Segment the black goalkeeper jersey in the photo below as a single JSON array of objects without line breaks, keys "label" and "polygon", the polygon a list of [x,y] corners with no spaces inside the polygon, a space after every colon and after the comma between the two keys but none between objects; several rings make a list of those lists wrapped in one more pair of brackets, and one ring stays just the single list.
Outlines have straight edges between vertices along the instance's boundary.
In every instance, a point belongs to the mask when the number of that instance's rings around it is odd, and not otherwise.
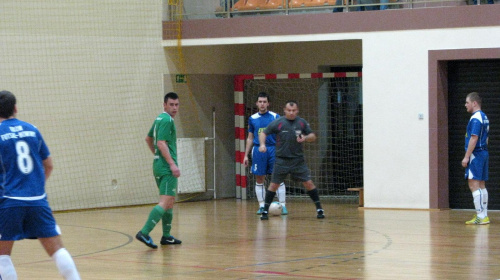
[{"label": "black goalkeeper jersey", "polygon": [[284,158],[298,158],[303,157],[303,144],[296,141],[297,136],[301,134],[306,135],[313,133],[308,123],[303,118],[297,117],[293,120],[289,120],[285,117],[280,117],[269,124],[264,131],[265,135],[276,134],[276,156]]}]

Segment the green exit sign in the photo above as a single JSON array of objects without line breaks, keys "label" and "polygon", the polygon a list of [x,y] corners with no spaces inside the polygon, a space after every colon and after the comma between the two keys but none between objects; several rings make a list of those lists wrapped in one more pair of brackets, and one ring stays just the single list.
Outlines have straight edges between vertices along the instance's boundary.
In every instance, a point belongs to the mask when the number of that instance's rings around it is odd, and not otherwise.
[{"label": "green exit sign", "polygon": [[176,83],[187,83],[187,76],[183,74],[177,74],[176,77]]}]

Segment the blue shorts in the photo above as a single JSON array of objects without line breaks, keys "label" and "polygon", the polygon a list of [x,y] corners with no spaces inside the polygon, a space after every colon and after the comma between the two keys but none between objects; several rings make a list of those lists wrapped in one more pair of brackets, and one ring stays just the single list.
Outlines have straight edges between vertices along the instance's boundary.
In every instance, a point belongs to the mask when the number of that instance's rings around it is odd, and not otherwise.
[{"label": "blue shorts", "polygon": [[259,146],[254,146],[252,150],[252,161],[251,172],[255,175],[260,175],[258,176],[265,175],[273,173],[273,169],[275,158],[275,146],[266,146],[267,150],[266,153],[261,153],[259,150]]},{"label": "blue shorts", "polygon": [[9,207],[0,209],[0,241],[13,241],[25,239],[47,238],[60,235],[60,231],[52,214],[50,207],[42,206],[34,206],[30,207]]},{"label": "blue shorts", "polygon": [[474,151],[471,156],[467,167],[465,170],[465,179],[472,179],[482,181],[488,181],[488,172],[489,154],[487,150],[480,150],[478,151]]}]

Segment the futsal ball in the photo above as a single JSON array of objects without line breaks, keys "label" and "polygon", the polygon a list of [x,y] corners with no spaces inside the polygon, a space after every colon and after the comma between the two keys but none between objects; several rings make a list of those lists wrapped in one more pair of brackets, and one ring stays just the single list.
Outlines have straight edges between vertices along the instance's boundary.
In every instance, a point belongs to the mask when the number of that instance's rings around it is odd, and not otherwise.
[{"label": "futsal ball", "polygon": [[277,215],[281,215],[282,210],[282,206],[280,202],[272,202],[269,208],[269,214],[277,216]]}]

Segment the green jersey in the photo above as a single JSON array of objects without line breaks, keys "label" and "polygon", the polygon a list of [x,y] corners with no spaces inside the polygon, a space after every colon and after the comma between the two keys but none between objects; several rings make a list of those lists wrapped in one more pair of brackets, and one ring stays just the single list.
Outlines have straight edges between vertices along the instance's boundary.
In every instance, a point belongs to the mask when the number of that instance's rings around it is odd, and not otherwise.
[{"label": "green jersey", "polygon": [[153,164],[153,170],[154,176],[171,175],[172,173],[169,165],[166,160],[161,153],[157,146],[157,141],[166,141],[170,154],[177,166],[178,165],[177,161],[176,130],[174,120],[167,112],[163,112],[156,118],[148,134],[148,136],[153,138],[155,153]]}]

